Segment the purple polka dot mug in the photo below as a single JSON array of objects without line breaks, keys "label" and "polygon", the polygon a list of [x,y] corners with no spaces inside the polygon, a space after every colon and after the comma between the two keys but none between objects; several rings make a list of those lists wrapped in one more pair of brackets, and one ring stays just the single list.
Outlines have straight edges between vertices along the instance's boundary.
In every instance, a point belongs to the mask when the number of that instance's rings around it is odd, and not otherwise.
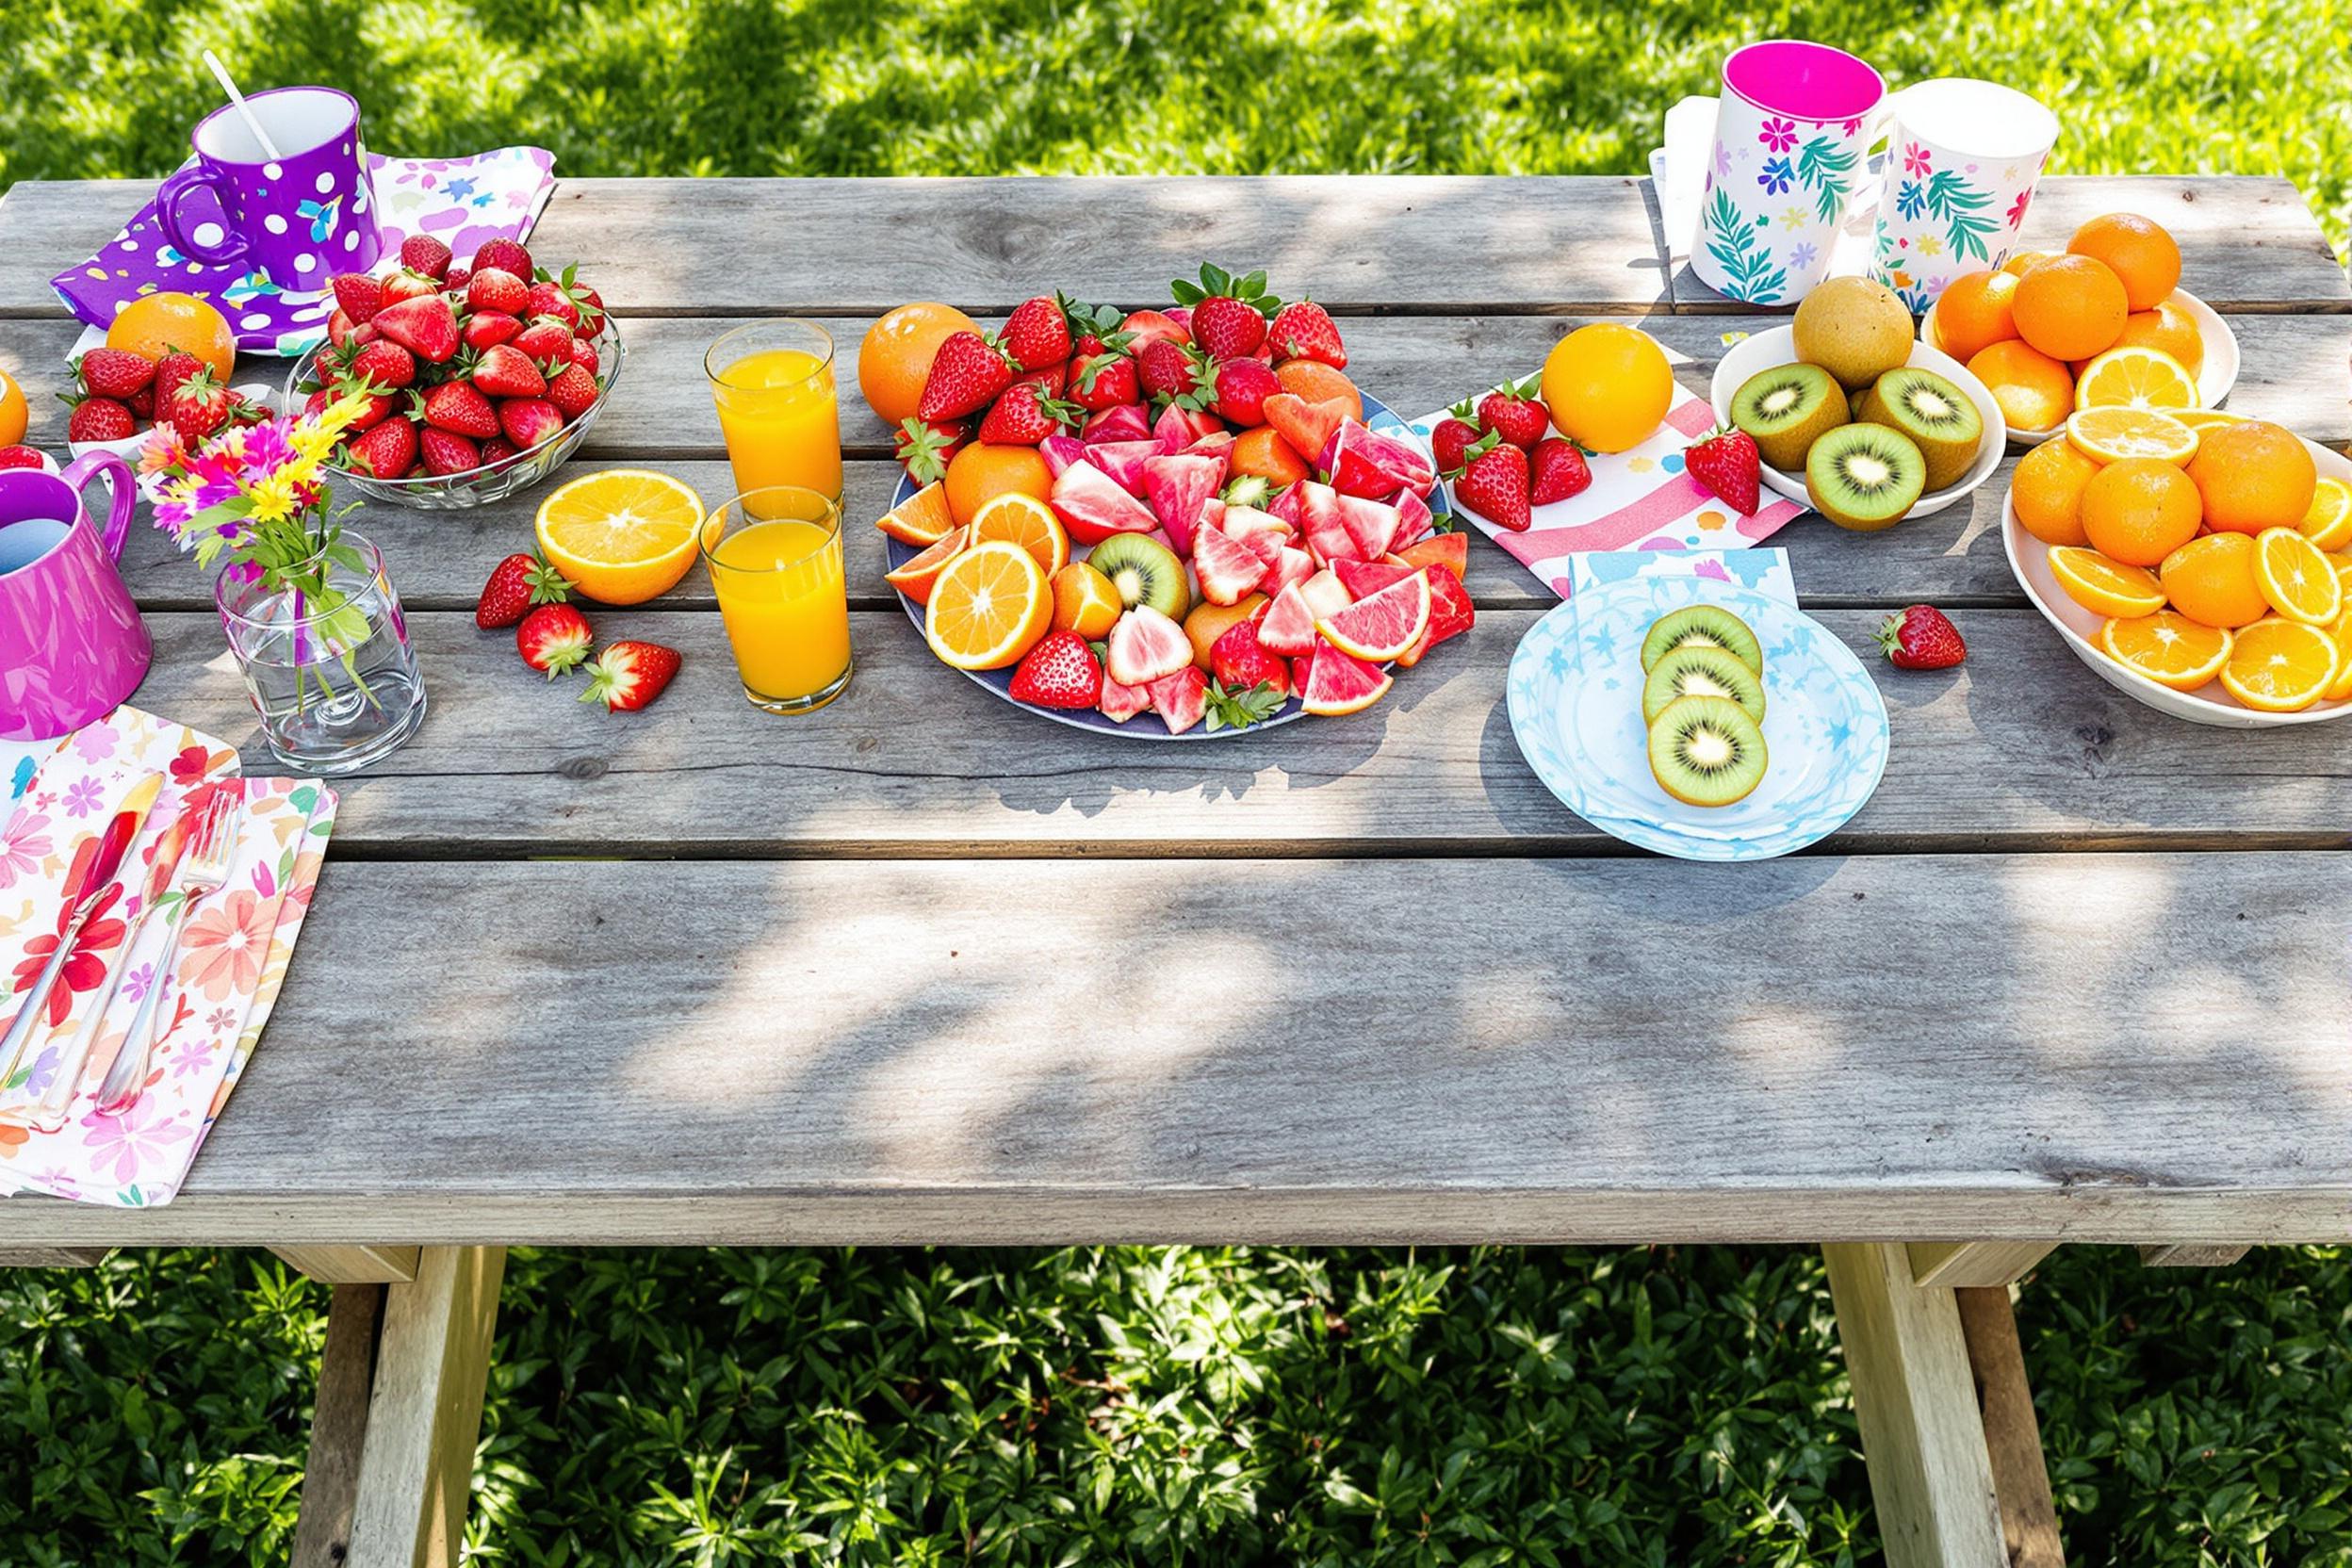
[{"label": "purple polka dot mug", "polygon": [[190,136],[197,160],[168,178],[157,192],[156,217],[167,241],[188,260],[217,266],[237,265],[282,293],[322,290],[335,274],[371,270],[380,253],[380,240],[356,100],[339,90],[318,87],[293,87],[254,93],[247,102],[280,155],[272,159],[233,105],[202,120]]}]

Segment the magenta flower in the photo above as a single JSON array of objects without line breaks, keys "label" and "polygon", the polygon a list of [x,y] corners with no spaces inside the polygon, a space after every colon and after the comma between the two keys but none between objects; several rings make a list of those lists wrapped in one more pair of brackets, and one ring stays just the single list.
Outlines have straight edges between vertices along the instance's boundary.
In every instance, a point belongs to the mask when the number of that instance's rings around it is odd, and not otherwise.
[{"label": "magenta flower", "polygon": [[55,850],[54,844],[44,831],[50,824],[47,817],[28,808],[20,812],[0,828],[0,890],[12,886],[19,875],[34,874]]},{"label": "magenta flower", "polygon": [[1797,138],[1794,121],[1785,118],[1768,117],[1763,122],[1758,138],[1759,141],[1774,153],[1786,153],[1794,147]]},{"label": "magenta flower", "polygon": [[2031,188],[2020,189],[2007,212],[2006,220],[2011,229],[2015,230],[2020,227],[2031,201]]},{"label": "magenta flower", "polygon": [[162,1096],[143,1095],[119,1114],[93,1114],[83,1120],[90,1130],[84,1145],[94,1152],[100,1166],[112,1161],[114,1181],[125,1184],[137,1178],[142,1163],[158,1162],[171,1152],[171,1146],[191,1137],[190,1128],[172,1124],[176,1118],[162,1109]]},{"label": "magenta flower", "polygon": [[1916,142],[1907,144],[1904,159],[1905,172],[1913,178],[1924,177],[1933,172],[1931,156],[1927,149]]}]

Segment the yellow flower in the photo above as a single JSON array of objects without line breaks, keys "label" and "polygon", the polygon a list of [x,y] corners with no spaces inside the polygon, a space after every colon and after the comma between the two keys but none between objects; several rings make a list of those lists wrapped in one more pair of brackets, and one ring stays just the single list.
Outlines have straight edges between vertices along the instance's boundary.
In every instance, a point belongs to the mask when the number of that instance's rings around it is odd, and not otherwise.
[{"label": "yellow flower", "polygon": [[263,521],[281,521],[292,515],[300,509],[295,493],[296,479],[289,466],[248,484],[247,493],[253,518]]},{"label": "yellow flower", "polygon": [[306,456],[322,456],[334,447],[335,440],[372,402],[372,395],[355,390],[329,404],[314,416],[307,415],[297,421],[290,437],[296,449]]}]

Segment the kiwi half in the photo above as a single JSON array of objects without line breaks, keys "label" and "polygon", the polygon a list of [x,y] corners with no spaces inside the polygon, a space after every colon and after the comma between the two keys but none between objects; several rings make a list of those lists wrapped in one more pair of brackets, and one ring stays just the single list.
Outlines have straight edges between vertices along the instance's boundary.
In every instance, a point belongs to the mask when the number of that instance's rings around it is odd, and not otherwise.
[{"label": "kiwi half", "polygon": [[1645,672],[1652,670],[1668,654],[1687,646],[1713,647],[1727,652],[1759,678],[1762,672],[1762,645],[1751,629],[1736,615],[1715,605],[1692,605],[1670,612],[1653,623],[1646,633],[1642,650],[1642,663]]},{"label": "kiwi half", "polygon": [[1885,425],[1865,422],[1846,425],[1827,433],[1815,443],[1805,464],[1807,492],[1814,508],[1838,526],[1859,531],[1877,531],[1899,523],[1924,491],[1926,464],[1919,447],[1904,433]]},{"label": "kiwi half", "polygon": [[1861,419],[1901,432],[1918,446],[1925,464],[1924,490],[1936,492],[1959,482],[1976,463],[1984,433],[1984,420],[1974,402],[1955,384],[1936,373],[1912,367],[1887,371],[1864,397]]},{"label": "kiwi half", "polygon": [[1742,382],[1732,397],[1729,413],[1732,424],[1754,438],[1764,464],[1787,473],[1800,471],[1813,441],[1827,432],[1850,421],[1846,395],[1829,372],[1814,365],[1791,364],[1761,371]]},{"label": "kiwi half", "polygon": [[1694,695],[1677,699],[1660,711],[1649,729],[1647,758],[1655,777],[1665,792],[1687,804],[1709,808],[1728,806],[1747,797],[1763,779],[1768,764],[1767,747],[1758,725],[1738,703],[1723,697]]},{"label": "kiwi half", "polygon": [[1184,564],[1171,550],[1142,533],[1119,532],[1095,545],[1086,562],[1109,579],[1126,609],[1146,604],[1181,623],[1190,607],[1191,595]]},{"label": "kiwi half", "polygon": [[1765,713],[1766,698],[1761,679],[1736,657],[1722,648],[1702,645],[1688,645],[1669,652],[1649,671],[1642,696],[1644,723],[1654,723],[1659,713],[1673,702],[1690,695],[1717,696],[1735,702],[1760,725]]}]

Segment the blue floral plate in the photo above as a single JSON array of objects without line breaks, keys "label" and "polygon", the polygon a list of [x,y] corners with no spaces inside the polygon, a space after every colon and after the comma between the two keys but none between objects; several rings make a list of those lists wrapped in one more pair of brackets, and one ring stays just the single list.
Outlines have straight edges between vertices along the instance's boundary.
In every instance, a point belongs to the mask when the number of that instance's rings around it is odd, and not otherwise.
[{"label": "blue floral plate", "polygon": [[[1642,848],[1690,860],[1741,861],[1779,857],[1813,843],[1845,824],[1872,793],[1885,769],[1890,734],[1884,702],[1862,662],[1826,629],[1776,597],[1714,578],[1641,577],[1590,587],[1540,620],[1522,640],[1511,662],[1507,691],[1509,713],[1518,745],[1540,778],[1566,806],[1595,826]],[[1725,808],[1691,807],[1666,794],[1648,769],[1640,649],[1650,624],[1671,611],[1700,603],[1721,605],[1752,627],[1763,646],[1767,710],[1763,727],[1770,760],[1765,779],[1745,800]]]}]

